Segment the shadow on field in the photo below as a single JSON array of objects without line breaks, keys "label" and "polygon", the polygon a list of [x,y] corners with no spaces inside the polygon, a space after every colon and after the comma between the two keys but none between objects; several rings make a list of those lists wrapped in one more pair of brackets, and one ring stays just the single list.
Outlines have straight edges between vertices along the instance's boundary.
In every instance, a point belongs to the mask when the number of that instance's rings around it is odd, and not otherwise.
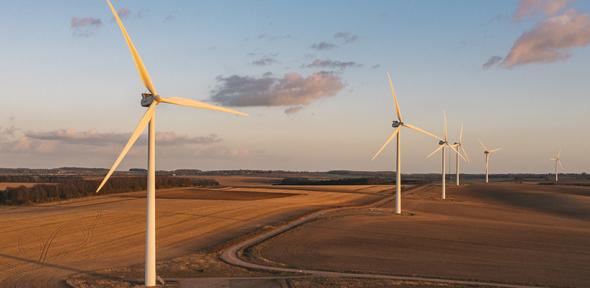
[{"label": "shadow on field", "polygon": [[43,267],[57,269],[65,271],[73,272],[78,274],[82,274],[94,277],[99,277],[103,279],[123,281],[134,282],[134,280],[121,278],[122,277],[116,277],[111,275],[99,273],[94,271],[90,271],[78,269],[73,267],[69,267],[45,262],[38,261],[11,255],[0,253],[0,257],[18,261],[25,263],[37,265]]},{"label": "shadow on field", "polygon": [[[200,189],[196,188],[190,188],[186,189],[181,189],[165,191],[160,191],[155,194],[158,199],[175,199],[198,200],[215,200],[238,201],[246,201],[267,199],[289,197],[299,195],[301,194],[290,193],[268,192],[237,191]],[[135,194],[118,195],[117,197],[126,198],[145,198],[145,193]]]},{"label": "shadow on field", "polygon": [[[503,203],[512,206],[532,210],[539,212],[553,214],[559,216],[582,220],[590,220],[590,197],[582,194],[586,193],[569,193],[561,192],[559,186],[554,186],[551,190],[542,188],[537,185],[521,185],[515,184],[513,185],[474,185],[469,188],[468,192],[473,195],[485,199]],[[579,189],[590,191],[587,187]]]}]

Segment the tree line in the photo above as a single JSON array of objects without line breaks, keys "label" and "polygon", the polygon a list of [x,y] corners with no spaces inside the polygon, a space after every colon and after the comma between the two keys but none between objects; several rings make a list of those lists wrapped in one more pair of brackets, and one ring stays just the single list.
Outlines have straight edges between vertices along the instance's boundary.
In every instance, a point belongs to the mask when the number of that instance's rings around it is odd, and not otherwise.
[{"label": "tree line", "polygon": [[[97,187],[100,183],[101,179],[86,179],[82,177],[46,176],[0,176],[0,182],[13,182],[42,183],[29,187],[21,186],[0,191],[0,205],[17,205],[65,200],[87,196],[94,195]],[[99,194],[111,194],[145,190],[147,185],[145,177],[125,176],[127,177],[112,177],[105,185]],[[203,186],[211,187],[220,185],[217,181],[212,179],[193,179],[185,177],[163,176],[156,176],[156,188],[171,188],[180,187]]]}]

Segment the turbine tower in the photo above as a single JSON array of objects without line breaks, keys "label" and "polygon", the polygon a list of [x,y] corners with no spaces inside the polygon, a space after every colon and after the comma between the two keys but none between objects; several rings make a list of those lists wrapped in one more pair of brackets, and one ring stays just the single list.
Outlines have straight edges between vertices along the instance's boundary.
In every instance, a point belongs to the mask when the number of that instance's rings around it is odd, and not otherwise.
[{"label": "turbine tower", "polygon": [[460,186],[460,162],[459,157],[461,156],[460,153],[462,152],[464,157],[463,159],[467,162],[469,162],[469,158],[467,153],[465,149],[463,147],[463,124],[461,124],[459,136],[459,141],[454,143],[453,145],[458,151],[456,154],[456,160],[455,158],[456,164],[456,186]]},{"label": "turbine tower", "polygon": [[448,147],[455,152],[461,157],[463,157],[454,146],[450,144],[448,140],[448,136],[447,117],[446,112],[443,113],[444,118],[443,135],[443,139],[440,139],[438,145],[440,146],[426,157],[429,158],[441,150],[442,156],[442,169],[441,173],[442,183],[442,200],[446,199],[446,148]]},{"label": "turbine tower", "polygon": [[560,149],[554,157],[549,160],[555,161],[555,182],[559,182],[559,168],[563,169],[563,166],[560,159],[561,149]]},{"label": "turbine tower", "polygon": [[425,130],[413,125],[403,122],[403,118],[401,113],[392,81],[389,73],[387,73],[389,84],[393,98],[394,102],[394,109],[396,113],[397,120],[394,120],[392,126],[394,130],[379,150],[373,157],[372,160],[376,159],[377,157],[393,139],[397,136],[396,171],[396,179],[395,183],[396,187],[395,202],[395,214],[401,214],[401,189],[402,185],[401,178],[401,143],[400,139],[401,129],[403,127],[425,134],[436,139],[440,139],[441,138]]},{"label": "turbine tower", "polygon": [[202,109],[212,110],[244,116],[248,116],[245,113],[222,107],[209,104],[195,100],[177,97],[165,98],[161,97],[157,92],[151,80],[148,72],[141,59],[116,10],[113,6],[110,0],[106,1],[121,31],[130,51],[136,67],[143,83],[149,93],[142,93],[141,105],[147,109],[122,151],[100,184],[96,192],[100,191],[149,123],[148,136],[148,162],[147,185],[147,200],[145,270],[145,287],[156,287],[156,251],[155,198],[155,142],[156,138],[155,127],[155,111],[157,106],[161,103],[165,103]]},{"label": "turbine tower", "polygon": [[481,145],[484,150],[485,160],[485,183],[489,183],[489,159],[492,153],[496,152],[502,149],[502,148],[491,149],[491,150],[486,147],[484,143],[480,140],[479,141]]}]

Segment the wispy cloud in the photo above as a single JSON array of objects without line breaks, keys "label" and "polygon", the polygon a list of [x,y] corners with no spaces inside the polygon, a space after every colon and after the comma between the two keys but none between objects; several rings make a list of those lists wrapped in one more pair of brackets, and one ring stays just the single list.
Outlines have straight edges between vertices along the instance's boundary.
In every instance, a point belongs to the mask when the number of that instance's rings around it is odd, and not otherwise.
[{"label": "wispy cloud", "polygon": [[260,57],[260,58],[253,61],[252,62],[251,64],[257,66],[267,66],[272,64],[277,63],[277,62],[272,55],[267,55]]},{"label": "wispy cloud", "polygon": [[515,12],[513,16],[513,20],[520,21],[527,17],[536,16],[534,15],[542,14],[546,16],[553,16],[560,12],[564,7],[568,4],[569,0],[520,0],[518,7]]},{"label": "wispy cloud", "polygon": [[257,39],[262,40],[274,41],[279,40],[288,39],[292,38],[290,34],[280,34],[274,35],[272,34],[262,33],[257,36]]},{"label": "wispy cloud", "polygon": [[127,19],[131,14],[131,10],[127,8],[121,8],[117,10],[117,13],[121,19]]},{"label": "wispy cloud", "polygon": [[285,114],[292,114],[296,113],[300,111],[305,107],[303,106],[292,106],[294,107],[290,107],[284,110]]},{"label": "wispy cloud", "polygon": [[72,30],[73,36],[80,37],[89,37],[94,35],[97,29],[101,27],[102,22],[99,18],[87,17],[71,17],[70,27]]},{"label": "wispy cloud", "polygon": [[[23,133],[25,137],[33,140],[52,141],[61,145],[104,145],[125,143],[129,137],[129,133],[101,132],[94,130],[79,131],[74,129],[58,129],[60,130],[40,131],[28,131]],[[159,145],[192,145],[197,144],[199,145],[216,143],[222,141],[217,136],[213,134],[206,136],[192,136],[180,134],[173,132],[158,132],[155,137]],[[140,138],[137,145],[146,145],[146,139]]]},{"label": "wispy cloud", "polygon": [[342,43],[347,44],[353,43],[357,41],[359,37],[356,35],[349,32],[338,32],[334,34],[334,38],[341,41]]},{"label": "wispy cloud", "polygon": [[315,60],[308,64],[302,66],[308,68],[313,68],[332,69],[343,70],[347,68],[357,67],[361,67],[362,65],[357,63],[353,61],[349,61],[343,62],[344,61],[327,60],[315,59]]},{"label": "wispy cloud", "polygon": [[162,21],[164,22],[168,22],[174,20],[177,16],[179,12],[176,10],[172,10],[164,17]]},{"label": "wispy cloud", "polygon": [[324,41],[320,41],[322,42],[314,43],[309,47],[315,50],[328,50],[333,49],[338,47],[338,46],[332,43]]},{"label": "wispy cloud", "polygon": [[328,72],[319,72],[305,77],[297,73],[290,73],[286,74],[281,78],[275,77],[270,74],[266,74],[261,77],[244,76],[234,75],[227,77],[218,76],[218,87],[211,92],[211,99],[218,103],[229,106],[285,106],[290,113],[298,109],[292,107],[300,107],[308,105],[317,100],[335,95],[343,89],[344,85],[339,76]]},{"label": "wispy cloud", "polygon": [[498,64],[502,61],[502,57],[498,56],[492,56],[482,65],[482,69],[486,70],[489,69]]}]

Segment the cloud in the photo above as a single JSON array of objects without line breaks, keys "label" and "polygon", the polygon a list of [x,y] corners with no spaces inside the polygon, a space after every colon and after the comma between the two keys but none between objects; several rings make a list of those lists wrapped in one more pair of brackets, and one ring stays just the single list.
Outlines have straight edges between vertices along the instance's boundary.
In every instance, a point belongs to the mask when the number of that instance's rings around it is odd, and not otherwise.
[{"label": "cloud", "polygon": [[587,46],[590,42],[590,21],[589,17],[574,10],[569,10],[561,15],[552,17],[544,21],[539,23],[532,29],[523,33],[516,41],[508,54],[502,62],[502,66],[506,68],[510,68],[531,63],[547,63],[566,59],[571,56],[570,51],[572,48]]},{"label": "cloud", "polygon": [[102,23],[101,19],[90,17],[81,17],[83,18],[76,17],[72,17],[70,24],[70,28],[72,29],[73,36],[80,37],[89,37],[94,35],[97,29],[101,27]]},{"label": "cloud", "polygon": [[[22,138],[35,141],[49,141],[61,145],[83,145],[100,146],[113,144],[118,145],[126,142],[131,133],[99,132],[95,130],[78,131],[74,129],[58,129],[60,130],[40,131],[30,131],[24,132]],[[155,134],[158,145],[206,145],[222,141],[214,134],[207,136],[192,136],[180,134],[173,132],[159,132]],[[138,140],[137,145],[145,145],[147,142],[144,136]]]},{"label": "cloud", "polygon": [[223,105],[243,107],[248,106],[279,106],[290,107],[286,109],[292,112],[295,106],[306,106],[317,100],[335,95],[343,89],[344,85],[339,76],[328,72],[318,72],[303,78],[299,73],[287,73],[282,78],[274,77],[268,73],[261,77],[257,77],[233,75],[228,77],[218,76],[218,87],[211,91],[211,99],[215,102],[219,103]]},{"label": "cloud", "polygon": [[294,107],[290,107],[284,110],[285,114],[292,114],[296,113],[300,111],[305,107],[303,106],[292,106]]},{"label": "cloud", "polygon": [[131,14],[131,10],[130,10],[127,8],[121,8],[117,10],[117,13],[121,19],[127,19]]},{"label": "cloud", "polygon": [[[0,158],[4,167],[49,167],[70,166],[109,167],[120,151],[131,133],[100,132],[93,130],[81,130],[67,129],[24,131],[9,124],[0,127]],[[156,134],[157,140],[159,160],[159,167],[163,169],[175,169],[181,167],[218,167],[220,161],[227,161],[226,166],[237,158],[248,160],[266,160],[273,159],[273,155],[268,155],[262,151],[245,147],[239,147],[226,146],[220,138],[214,134],[202,136],[196,136],[171,132],[160,132]],[[140,138],[134,148],[128,154],[121,169],[126,169],[132,167],[143,167],[145,163],[146,136]],[[241,168],[237,166],[230,166],[234,168]]]},{"label": "cloud", "polygon": [[372,65],[371,68],[373,69],[377,69],[381,67],[381,65],[379,64],[374,64],[376,65]]},{"label": "cloud", "polygon": [[262,40],[274,41],[279,40],[288,39],[292,38],[290,34],[285,34],[273,35],[264,33],[257,35],[257,39]]},{"label": "cloud", "polygon": [[315,59],[314,61],[310,63],[303,66],[303,67],[310,68],[325,68],[343,70],[347,68],[356,67],[361,67],[362,65],[352,61],[343,62],[341,61],[325,60]]},{"label": "cloud", "polygon": [[212,146],[196,152],[195,154],[198,158],[213,159],[246,159],[261,155],[264,153],[261,151],[255,151],[245,148],[231,148],[223,146]]},{"label": "cloud", "polygon": [[168,22],[173,20],[177,17],[178,13],[178,11],[176,10],[172,10],[164,17],[162,21],[164,22]]},{"label": "cloud", "polygon": [[102,25],[102,21],[100,19],[91,17],[86,17],[80,18],[76,17],[72,17],[71,22],[71,28],[90,27],[94,27],[98,28]]},{"label": "cloud", "polygon": [[500,63],[502,59],[502,57],[498,56],[493,56],[489,58],[487,62],[482,65],[482,69],[486,70]]},{"label": "cloud", "polygon": [[312,44],[310,47],[311,48],[317,50],[329,50],[338,47],[337,45],[327,42],[323,41],[321,42]]},{"label": "cloud", "polygon": [[531,17],[539,14],[543,14],[546,16],[553,16],[560,12],[564,7],[568,4],[569,0],[520,0],[518,7],[513,16],[513,21],[520,21],[527,17]]},{"label": "cloud", "polygon": [[262,57],[256,60],[255,60],[251,63],[252,65],[261,66],[265,66],[273,64],[278,62],[271,56],[262,56]]},{"label": "cloud", "polygon": [[358,40],[358,36],[354,34],[347,32],[338,32],[334,34],[334,38],[341,41],[345,44],[348,44],[356,42]]}]

